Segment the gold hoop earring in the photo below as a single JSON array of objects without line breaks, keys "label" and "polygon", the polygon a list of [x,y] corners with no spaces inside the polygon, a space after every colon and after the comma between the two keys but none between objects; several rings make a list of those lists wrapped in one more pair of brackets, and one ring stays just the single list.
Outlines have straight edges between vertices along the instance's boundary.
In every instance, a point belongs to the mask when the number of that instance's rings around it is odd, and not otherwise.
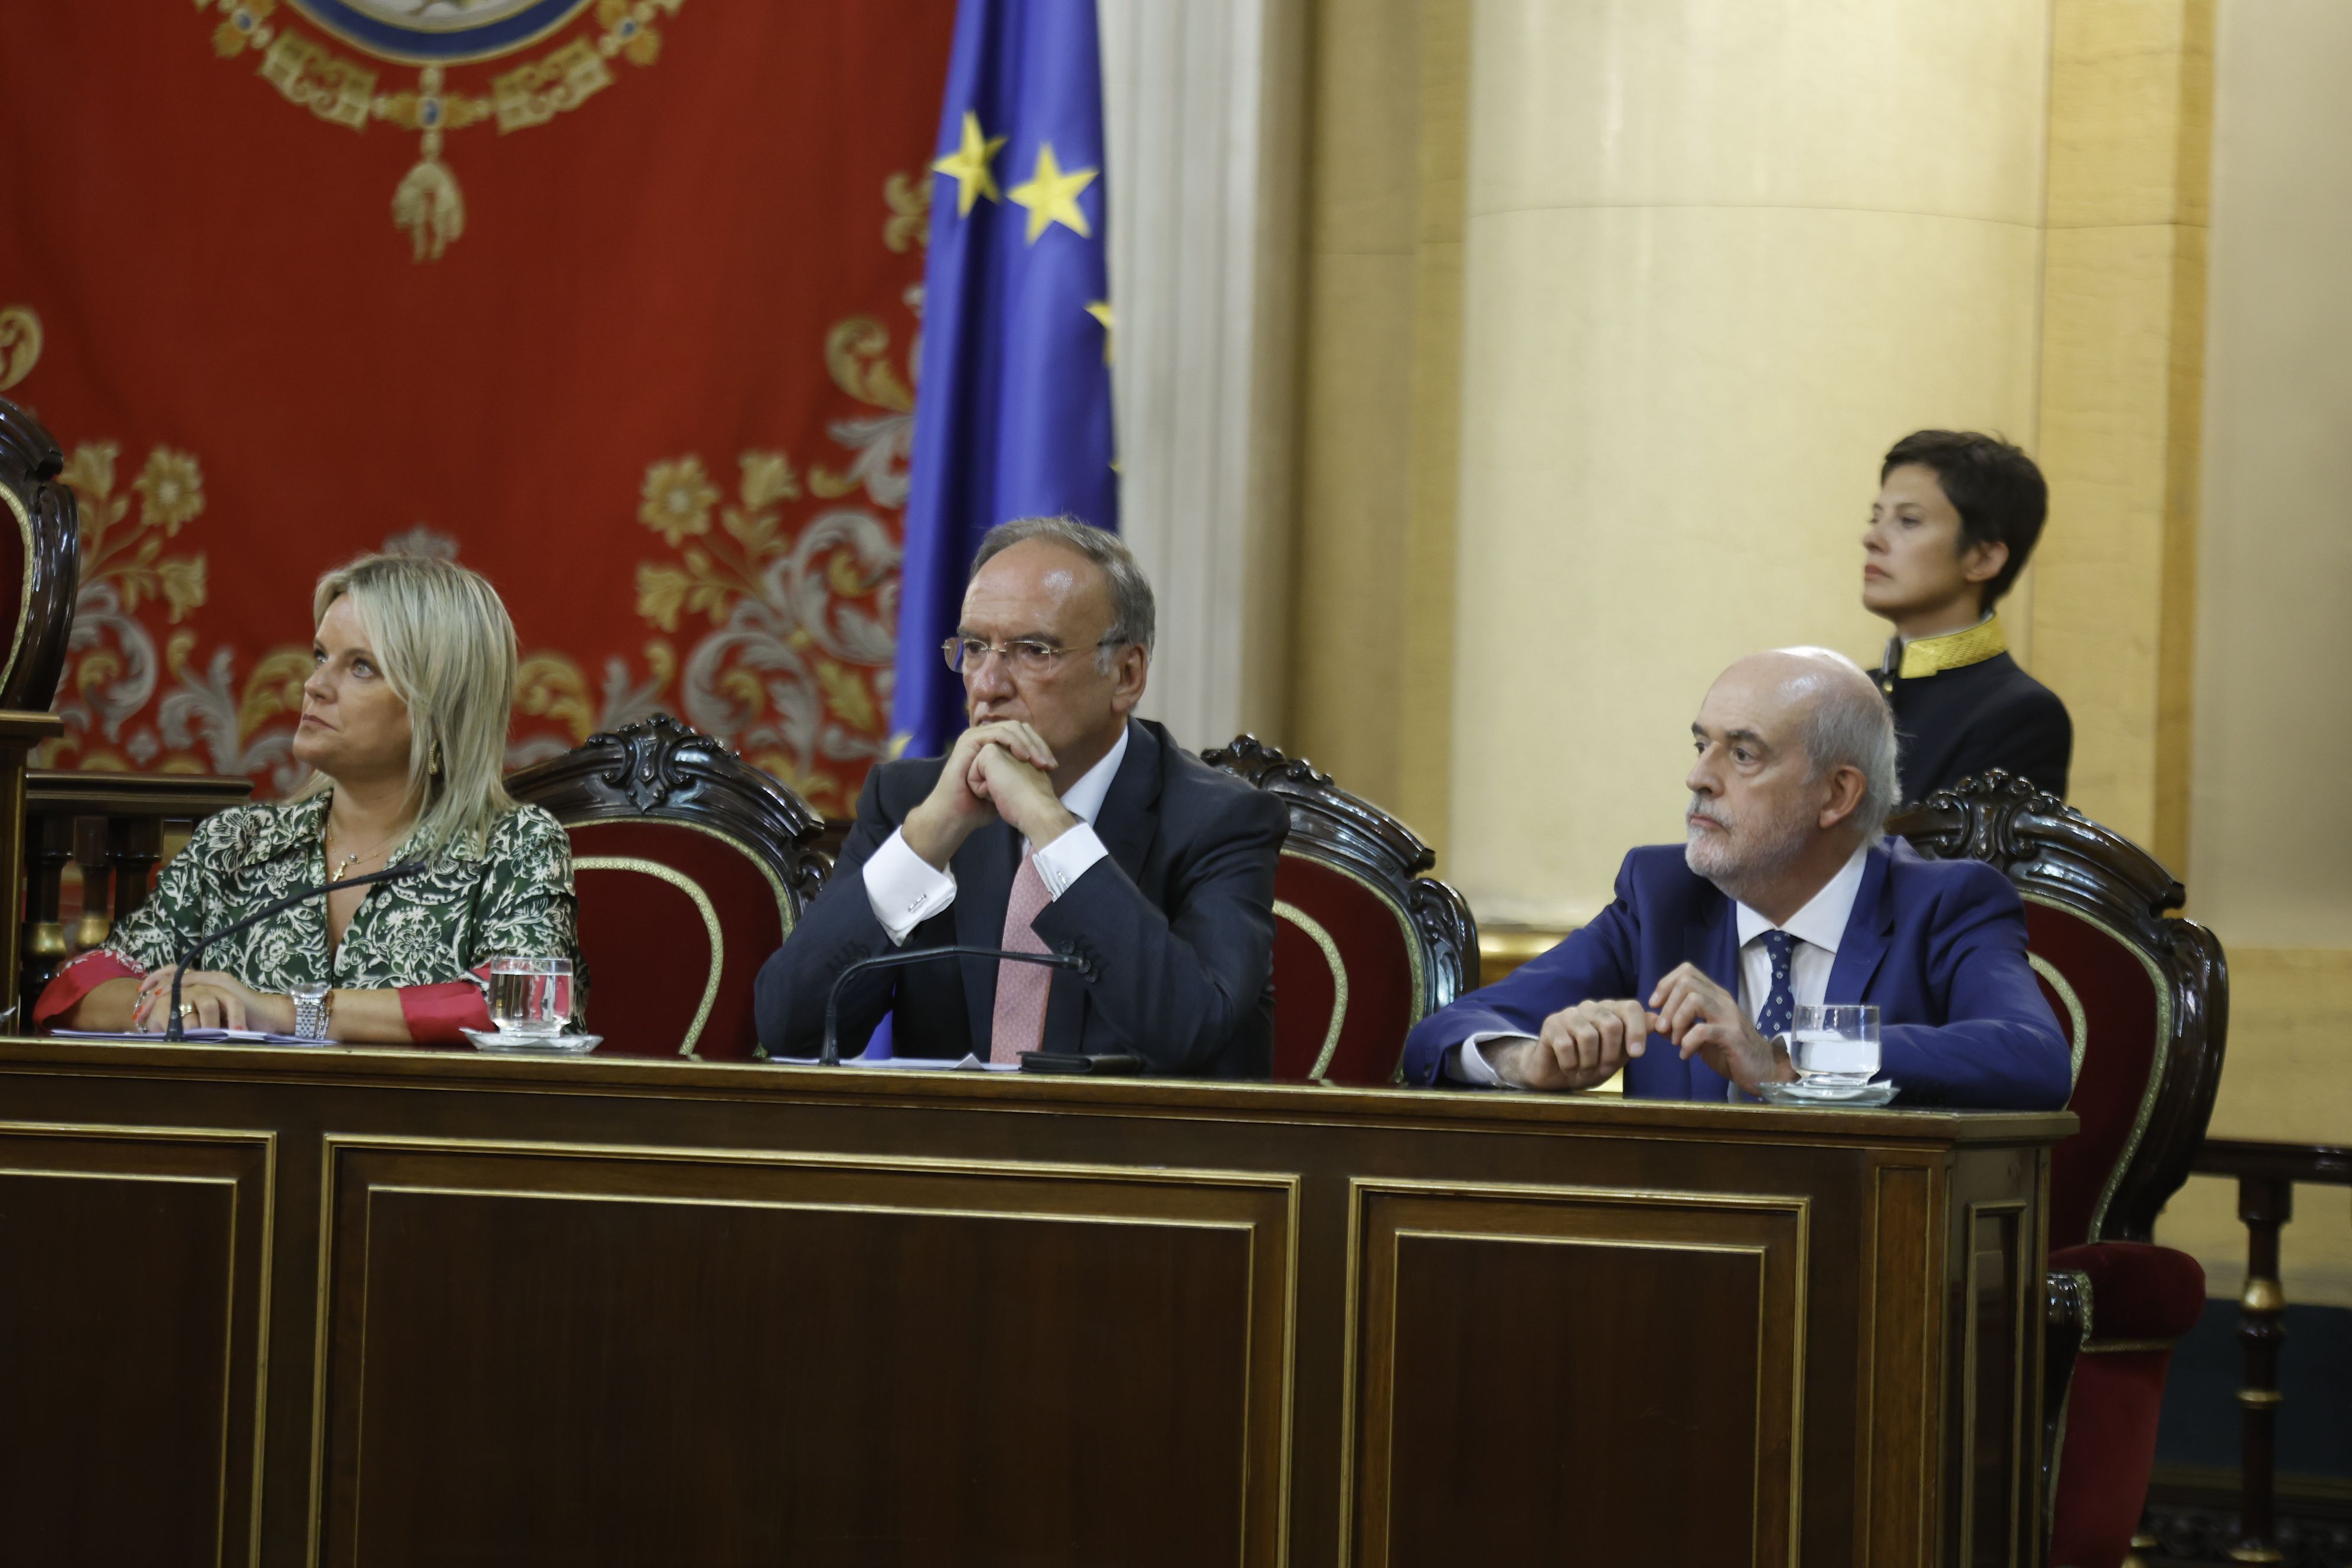
[{"label": "gold hoop earring", "polygon": [[429,766],[429,773],[434,776],[439,776],[443,771],[442,748],[436,742]]}]

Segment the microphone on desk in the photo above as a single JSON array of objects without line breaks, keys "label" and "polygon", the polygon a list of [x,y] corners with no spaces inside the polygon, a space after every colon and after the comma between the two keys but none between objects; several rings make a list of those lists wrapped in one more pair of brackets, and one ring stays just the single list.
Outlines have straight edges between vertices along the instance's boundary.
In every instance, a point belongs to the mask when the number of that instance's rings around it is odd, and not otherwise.
[{"label": "microphone on desk", "polygon": [[1088,975],[1093,972],[1089,962],[1073,953],[1047,952],[1023,952],[972,945],[952,945],[898,950],[862,959],[845,967],[832,984],[826,999],[824,1033],[818,1065],[833,1068],[841,1064],[837,1037],[837,1008],[840,996],[848,981],[867,971],[901,966],[942,957],[974,957],[1030,963]]},{"label": "microphone on desk", "polygon": [[244,931],[270,917],[303,902],[341,889],[408,878],[424,873],[428,868],[424,862],[410,861],[371,873],[314,887],[274,901],[250,915],[205,935],[184,952],[173,975],[170,998],[171,1017],[163,1038],[169,1041],[184,1041],[184,1036],[181,1005],[182,978],[210,945]]}]

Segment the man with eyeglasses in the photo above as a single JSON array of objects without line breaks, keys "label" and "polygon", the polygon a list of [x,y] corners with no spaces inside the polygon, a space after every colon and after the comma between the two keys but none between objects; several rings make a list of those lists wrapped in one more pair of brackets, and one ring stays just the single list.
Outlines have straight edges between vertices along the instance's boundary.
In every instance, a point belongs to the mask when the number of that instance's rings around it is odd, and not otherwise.
[{"label": "man with eyeglasses", "polygon": [[761,1042],[771,1056],[813,1056],[820,1047],[827,992],[849,964],[896,947],[973,946],[1076,954],[1086,973],[960,955],[868,973],[843,990],[838,1036],[852,1053],[889,1014],[895,1055],[1015,1062],[1023,1051],[1136,1055],[1156,1074],[1264,1078],[1271,1070],[1273,882],[1288,816],[1279,800],[1200,763],[1157,723],[1131,716],[1146,689],[1155,619],[1150,587],[1117,536],[1061,516],[1008,521],[984,537],[969,580],[958,630],[941,651],[963,679],[970,726],[943,758],[887,762],[870,772],[832,879],[758,976],[757,1016]]}]

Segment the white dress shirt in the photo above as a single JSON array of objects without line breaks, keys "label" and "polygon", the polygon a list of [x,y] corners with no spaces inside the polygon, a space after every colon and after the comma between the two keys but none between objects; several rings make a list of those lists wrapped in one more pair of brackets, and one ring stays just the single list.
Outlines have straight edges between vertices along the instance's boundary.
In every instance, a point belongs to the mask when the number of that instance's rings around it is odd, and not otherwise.
[{"label": "white dress shirt", "polygon": [[[902,829],[895,831],[863,866],[863,880],[871,909],[895,946],[901,945],[916,926],[951,907],[958,889],[952,871],[933,868],[906,843]],[[1093,827],[1128,748],[1129,733],[1124,727],[1110,751],[1060,796],[1062,805],[1082,820],[1045,847],[1034,849],[1034,859],[1049,898],[1057,900],[1083,873],[1108,853]]]},{"label": "white dress shirt", "polygon": [[[1799,1005],[1822,1005],[1835,956],[1857,896],[1870,845],[1864,844],[1782,928],[1796,939],[1792,945],[1790,984],[1793,1001]],[[1759,939],[1774,927],[1768,918],[1744,903],[1735,903],[1739,966],[1738,1004],[1753,1026],[1770,995],[1772,963],[1769,947]],[[1493,1086],[1504,1082],[1478,1047],[1491,1040],[1516,1040],[1528,1037],[1495,1032],[1475,1035],[1446,1056],[1446,1074],[1458,1081]]]}]

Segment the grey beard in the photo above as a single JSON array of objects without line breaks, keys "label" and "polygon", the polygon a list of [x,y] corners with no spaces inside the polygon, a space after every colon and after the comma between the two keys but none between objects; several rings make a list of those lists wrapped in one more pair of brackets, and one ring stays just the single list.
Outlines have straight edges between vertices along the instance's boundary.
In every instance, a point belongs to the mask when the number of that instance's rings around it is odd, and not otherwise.
[{"label": "grey beard", "polygon": [[1728,847],[1709,845],[1707,853],[1701,854],[1699,841],[1686,840],[1685,865],[1696,874],[1707,880],[1736,902],[1752,903],[1751,895],[1766,889],[1801,858],[1806,845],[1801,832],[1783,836],[1740,860],[1710,865],[1727,855]]}]

